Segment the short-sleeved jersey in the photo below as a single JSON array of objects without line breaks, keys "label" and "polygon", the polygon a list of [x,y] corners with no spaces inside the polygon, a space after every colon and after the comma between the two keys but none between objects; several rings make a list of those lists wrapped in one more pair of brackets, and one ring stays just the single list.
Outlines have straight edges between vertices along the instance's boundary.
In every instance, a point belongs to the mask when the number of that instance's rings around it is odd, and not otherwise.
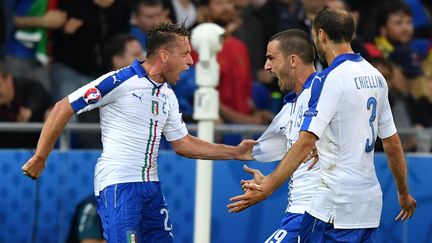
[{"label": "short-sleeved jersey", "polygon": [[377,136],[385,138],[395,134],[396,130],[389,104],[387,83],[382,75],[370,64],[358,54],[342,54],[337,57],[330,66],[315,77],[311,89],[312,93],[308,110],[304,114],[304,119],[301,130],[314,133],[319,139],[317,144],[320,160],[320,169],[321,183],[314,194],[307,212],[325,222],[333,222],[336,229],[351,228],[371,228],[379,226],[382,204],[382,192],[376,176],[374,164],[374,147]]},{"label": "short-sleeved jersey", "polygon": [[[256,160],[266,162],[280,160],[298,139],[301,125],[304,118],[303,113],[308,109],[309,101],[311,94],[311,83],[316,74],[315,72],[304,82],[303,90],[297,96],[293,91],[285,97],[285,104],[282,109],[275,117],[272,122],[263,134],[257,141],[258,142],[253,149],[253,156]],[[290,178],[289,183],[288,203],[287,212],[294,213],[304,213],[311,197],[319,183],[319,166],[315,165],[311,170],[307,169],[311,163],[311,161],[300,165]]]},{"label": "short-sleeved jersey", "polygon": [[106,186],[119,183],[150,181],[158,181],[157,164],[158,150],[162,131],[168,141],[177,140],[187,135],[187,129],[181,117],[177,100],[174,93],[166,83],[158,84],[150,79],[139,61],[135,60],[132,65],[122,69],[108,73],[79,89],[68,96],[69,101],[74,111],[78,114],[96,108],[100,108],[101,128],[103,151],[97,162],[95,170],[95,192],[96,196]]}]

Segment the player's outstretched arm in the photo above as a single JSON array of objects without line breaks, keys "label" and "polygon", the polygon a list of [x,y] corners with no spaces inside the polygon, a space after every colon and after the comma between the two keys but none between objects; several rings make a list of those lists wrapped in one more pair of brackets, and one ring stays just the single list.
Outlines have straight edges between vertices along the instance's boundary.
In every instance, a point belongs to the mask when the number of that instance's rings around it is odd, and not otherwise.
[{"label": "player's outstretched arm", "polygon": [[45,166],[45,162],[56,140],[62,132],[67,123],[70,119],[74,112],[67,98],[65,98],[56,103],[56,104],[50,113],[43,127],[37,146],[35,154],[22,166],[22,170],[25,175],[33,179],[37,179],[41,174]]},{"label": "player's outstretched arm", "polygon": [[275,190],[287,180],[307,157],[315,147],[315,143],[318,139],[313,133],[307,132],[300,132],[299,138],[280,162],[275,171],[274,171],[269,175],[260,177],[260,181],[254,181],[254,183],[246,183],[242,184],[242,187],[248,189],[243,195],[236,196],[230,199],[232,203],[228,205],[229,212],[239,212],[251,206],[256,204],[270,196]]},{"label": "player's outstretched arm", "polygon": [[410,195],[408,186],[407,181],[407,173],[406,162],[404,156],[402,145],[399,137],[397,133],[382,140],[384,151],[388,158],[388,164],[390,168],[394,178],[397,187],[399,203],[401,207],[401,211],[395,220],[405,220],[412,217],[416,207],[416,200]]},{"label": "player's outstretched arm", "polygon": [[257,143],[253,140],[246,139],[242,141],[239,145],[235,146],[226,146],[228,145],[210,143],[190,135],[188,135],[182,138],[171,142],[173,148],[176,153],[185,157],[197,159],[222,160],[234,159],[239,160],[253,160],[252,151],[253,145]]}]

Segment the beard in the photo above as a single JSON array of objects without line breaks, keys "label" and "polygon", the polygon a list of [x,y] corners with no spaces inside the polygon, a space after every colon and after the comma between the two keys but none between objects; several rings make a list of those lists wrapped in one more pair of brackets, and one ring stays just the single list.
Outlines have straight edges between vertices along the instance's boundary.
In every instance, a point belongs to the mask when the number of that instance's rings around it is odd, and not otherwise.
[{"label": "beard", "polygon": [[319,60],[321,63],[329,65],[330,64],[327,64],[326,58],[326,54],[325,50],[321,47],[320,43],[317,43],[316,48]]},{"label": "beard", "polygon": [[280,91],[285,92],[289,92],[293,91],[294,87],[294,83],[290,81],[292,80],[290,79],[286,80],[278,79],[278,84]]},{"label": "beard", "polygon": [[283,80],[279,79],[278,80],[278,86],[280,90],[280,91],[285,92],[287,89],[286,85]]}]

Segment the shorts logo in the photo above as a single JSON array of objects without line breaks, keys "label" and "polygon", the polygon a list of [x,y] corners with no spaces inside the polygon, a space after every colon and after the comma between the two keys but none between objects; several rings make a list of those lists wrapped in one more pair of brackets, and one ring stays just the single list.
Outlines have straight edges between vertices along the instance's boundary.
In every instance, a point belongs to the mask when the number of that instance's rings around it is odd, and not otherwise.
[{"label": "shorts logo", "polygon": [[303,116],[306,117],[310,117],[317,116],[318,111],[314,110],[309,110],[305,111],[305,112]]},{"label": "shorts logo", "polygon": [[158,101],[154,101],[153,99],[151,109],[153,115],[157,116],[159,113],[159,105]]},{"label": "shorts logo", "polygon": [[137,243],[138,241],[136,231],[127,231],[127,242],[130,243]]},{"label": "shorts logo", "polygon": [[94,104],[98,102],[102,97],[101,93],[100,92],[97,88],[92,87],[87,90],[83,96],[83,98],[87,104]]}]

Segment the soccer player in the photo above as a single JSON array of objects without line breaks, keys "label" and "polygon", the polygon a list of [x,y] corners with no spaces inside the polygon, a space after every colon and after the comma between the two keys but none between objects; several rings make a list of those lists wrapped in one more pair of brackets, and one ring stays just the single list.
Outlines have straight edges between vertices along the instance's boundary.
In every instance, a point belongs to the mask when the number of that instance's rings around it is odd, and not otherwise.
[{"label": "soccer player", "polygon": [[313,79],[312,93],[298,139],[278,166],[275,171],[252,186],[244,185],[249,189],[242,195],[232,198],[234,202],[228,206],[233,213],[240,211],[266,198],[291,175],[309,153],[318,140],[317,146],[320,160],[320,183],[312,198],[303,218],[300,234],[300,242],[331,242],[338,241],[361,242],[371,240],[374,231],[379,225],[382,206],[382,192],[374,169],[374,147],[377,134],[382,139],[384,150],[388,158],[388,163],[396,183],[401,211],[395,220],[406,220],[412,216],[415,210],[416,202],[409,192],[406,173],[406,164],[401,144],[393,120],[387,96],[388,88],[383,76],[359,55],[353,53],[350,44],[354,29],[353,17],[347,12],[342,10],[326,9],[318,14],[313,23],[313,35],[320,59],[331,65]]},{"label": "soccer player", "polygon": [[134,61],[130,66],[106,74],[79,89],[57,103],[43,127],[35,154],[22,167],[24,174],[34,179],[38,178],[45,166],[45,161],[54,144],[67,122],[74,113],[78,114],[96,108],[100,109],[103,150],[95,168],[94,191],[104,230],[104,238],[109,242],[173,242],[172,229],[165,199],[162,193],[157,171],[157,162],[159,143],[162,132],[171,144],[176,153],[190,158],[213,159],[230,159],[249,160],[254,140],[246,140],[236,147],[208,143],[188,134],[186,127],[182,121],[177,100],[167,83],[174,85],[179,78],[179,74],[192,64],[190,34],[183,26],[179,27],[173,24],[161,24],[149,33],[147,58],[145,62]]},{"label": "soccer player", "polygon": [[[303,119],[303,114],[306,110],[311,92],[311,84],[313,79],[316,74],[314,64],[314,59],[315,53],[312,41],[305,32],[297,29],[292,29],[286,31],[280,32],[271,37],[267,46],[266,61],[264,68],[277,78],[280,91],[291,91],[285,98],[285,104],[264,133],[258,140],[253,150],[253,156],[255,160],[264,162],[280,160],[284,156],[286,152],[298,138],[300,127]],[[312,159],[309,162],[301,165],[290,178],[289,185],[288,204],[285,215],[281,223],[281,227],[277,230],[268,238],[266,242],[290,242],[297,243],[298,236],[304,212],[309,201],[319,182],[319,170],[317,166],[308,171],[308,166],[312,165]],[[255,171],[245,166],[245,170],[253,174]],[[258,173],[256,177],[262,177]]]}]

